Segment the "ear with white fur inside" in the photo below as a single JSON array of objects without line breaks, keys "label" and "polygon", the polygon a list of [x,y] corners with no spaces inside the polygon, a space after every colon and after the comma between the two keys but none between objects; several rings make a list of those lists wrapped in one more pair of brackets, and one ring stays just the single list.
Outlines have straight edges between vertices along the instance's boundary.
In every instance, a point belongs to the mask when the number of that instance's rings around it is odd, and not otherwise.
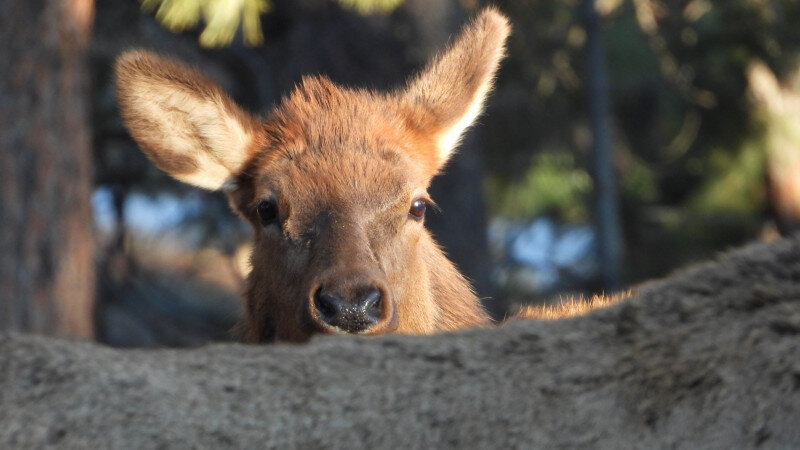
[{"label": "ear with white fur inside", "polygon": [[243,168],[253,146],[258,122],[238,107],[217,84],[196,71],[174,61],[146,51],[128,51],[115,61],[117,93],[122,115],[130,133],[143,150],[158,167],[181,181],[210,190],[219,189]]},{"label": "ear with white fur inside", "polygon": [[411,80],[403,95],[405,101],[424,109],[428,114],[436,143],[437,161],[440,166],[444,164],[457,146],[464,132],[482,112],[484,100],[491,89],[495,73],[505,53],[505,42],[511,30],[507,18],[495,9],[490,7],[483,10],[464,30],[448,49],[424,69],[418,76]]}]

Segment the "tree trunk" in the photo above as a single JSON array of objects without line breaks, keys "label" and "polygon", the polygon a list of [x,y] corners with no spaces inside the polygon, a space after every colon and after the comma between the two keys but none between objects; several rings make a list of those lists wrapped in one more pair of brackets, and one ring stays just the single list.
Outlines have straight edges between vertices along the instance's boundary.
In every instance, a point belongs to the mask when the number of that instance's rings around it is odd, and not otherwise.
[{"label": "tree trunk", "polygon": [[94,11],[94,0],[2,0],[0,4],[0,37],[2,41],[0,75],[0,235],[0,330],[19,330],[87,337],[93,337],[93,304],[94,278],[90,197],[92,181],[90,151],[89,101],[87,51]]},{"label": "tree trunk", "polygon": [[609,87],[602,31],[594,0],[584,0],[583,7],[587,38],[587,65],[588,69],[587,80],[591,127],[593,139],[592,150],[593,154],[594,206],[595,220],[598,238],[598,255],[604,290],[615,291],[621,287],[621,272],[623,248],[623,242],[617,202],[617,192],[613,166],[613,151],[611,142],[610,125]]}]

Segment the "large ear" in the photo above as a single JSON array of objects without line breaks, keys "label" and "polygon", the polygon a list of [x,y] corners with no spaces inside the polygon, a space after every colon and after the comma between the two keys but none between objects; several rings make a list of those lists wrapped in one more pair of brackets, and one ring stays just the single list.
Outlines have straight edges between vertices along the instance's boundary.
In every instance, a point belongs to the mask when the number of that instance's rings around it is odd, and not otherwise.
[{"label": "large ear", "polygon": [[475,120],[481,112],[485,98],[492,86],[495,72],[505,53],[505,42],[510,32],[510,26],[506,17],[490,6],[483,10],[465,29],[446,51],[433,61],[417,77],[413,78],[402,95],[404,102],[424,111],[418,125],[427,133],[432,133],[436,143],[434,159],[437,169],[444,164],[458,144],[463,133]]},{"label": "large ear", "polygon": [[119,57],[115,65],[118,100],[123,118],[131,135],[158,167],[179,180],[208,189],[219,189],[234,175],[241,170],[253,148],[258,122],[242,110],[212,81],[196,71],[169,59],[144,51],[129,51]]}]

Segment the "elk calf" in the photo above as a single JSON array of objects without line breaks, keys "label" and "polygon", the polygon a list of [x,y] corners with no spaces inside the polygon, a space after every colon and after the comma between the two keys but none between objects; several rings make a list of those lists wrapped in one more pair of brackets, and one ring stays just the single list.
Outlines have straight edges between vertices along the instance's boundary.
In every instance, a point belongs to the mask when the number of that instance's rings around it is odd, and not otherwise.
[{"label": "elk calf", "polygon": [[432,203],[425,189],[454,151],[464,131],[480,113],[501,58],[510,28],[505,17],[490,7],[471,22],[449,48],[403,88],[388,94],[343,88],[322,77],[307,77],[264,119],[253,117],[238,107],[213,81],[177,62],[145,51],[130,51],[117,58],[116,71],[119,104],[130,134],[157,166],[179,180],[207,189],[226,191],[233,208],[254,226],[255,236],[251,273],[248,277],[242,331],[250,343],[276,340],[303,341],[314,333],[382,334],[390,332],[420,334],[488,325],[490,320],[468,283],[438,247],[422,224],[426,210]]}]

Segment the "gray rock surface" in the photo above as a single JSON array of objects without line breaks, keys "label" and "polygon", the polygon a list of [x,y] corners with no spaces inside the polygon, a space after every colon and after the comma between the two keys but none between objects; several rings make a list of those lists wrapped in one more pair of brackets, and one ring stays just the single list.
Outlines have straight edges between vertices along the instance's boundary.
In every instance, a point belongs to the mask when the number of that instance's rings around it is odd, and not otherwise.
[{"label": "gray rock surface", "polygon": [[429,338],[393,336],[375,339],[319,338],[304,346],[279,345],[271,346],[216,345],[192,350],[116,350],[89,343],[26,335],[0,336],[0,448],[121,448],[209,448],[232,447],[261,448],[545,448],[562,447],[619,448],[687,448],[800,448],[800,239],[794,238],[768,245],[757,244],[641,288],[639,294],[624,303],[578,318],[556,322],[518,321],[496,330],[477,330]]}]

